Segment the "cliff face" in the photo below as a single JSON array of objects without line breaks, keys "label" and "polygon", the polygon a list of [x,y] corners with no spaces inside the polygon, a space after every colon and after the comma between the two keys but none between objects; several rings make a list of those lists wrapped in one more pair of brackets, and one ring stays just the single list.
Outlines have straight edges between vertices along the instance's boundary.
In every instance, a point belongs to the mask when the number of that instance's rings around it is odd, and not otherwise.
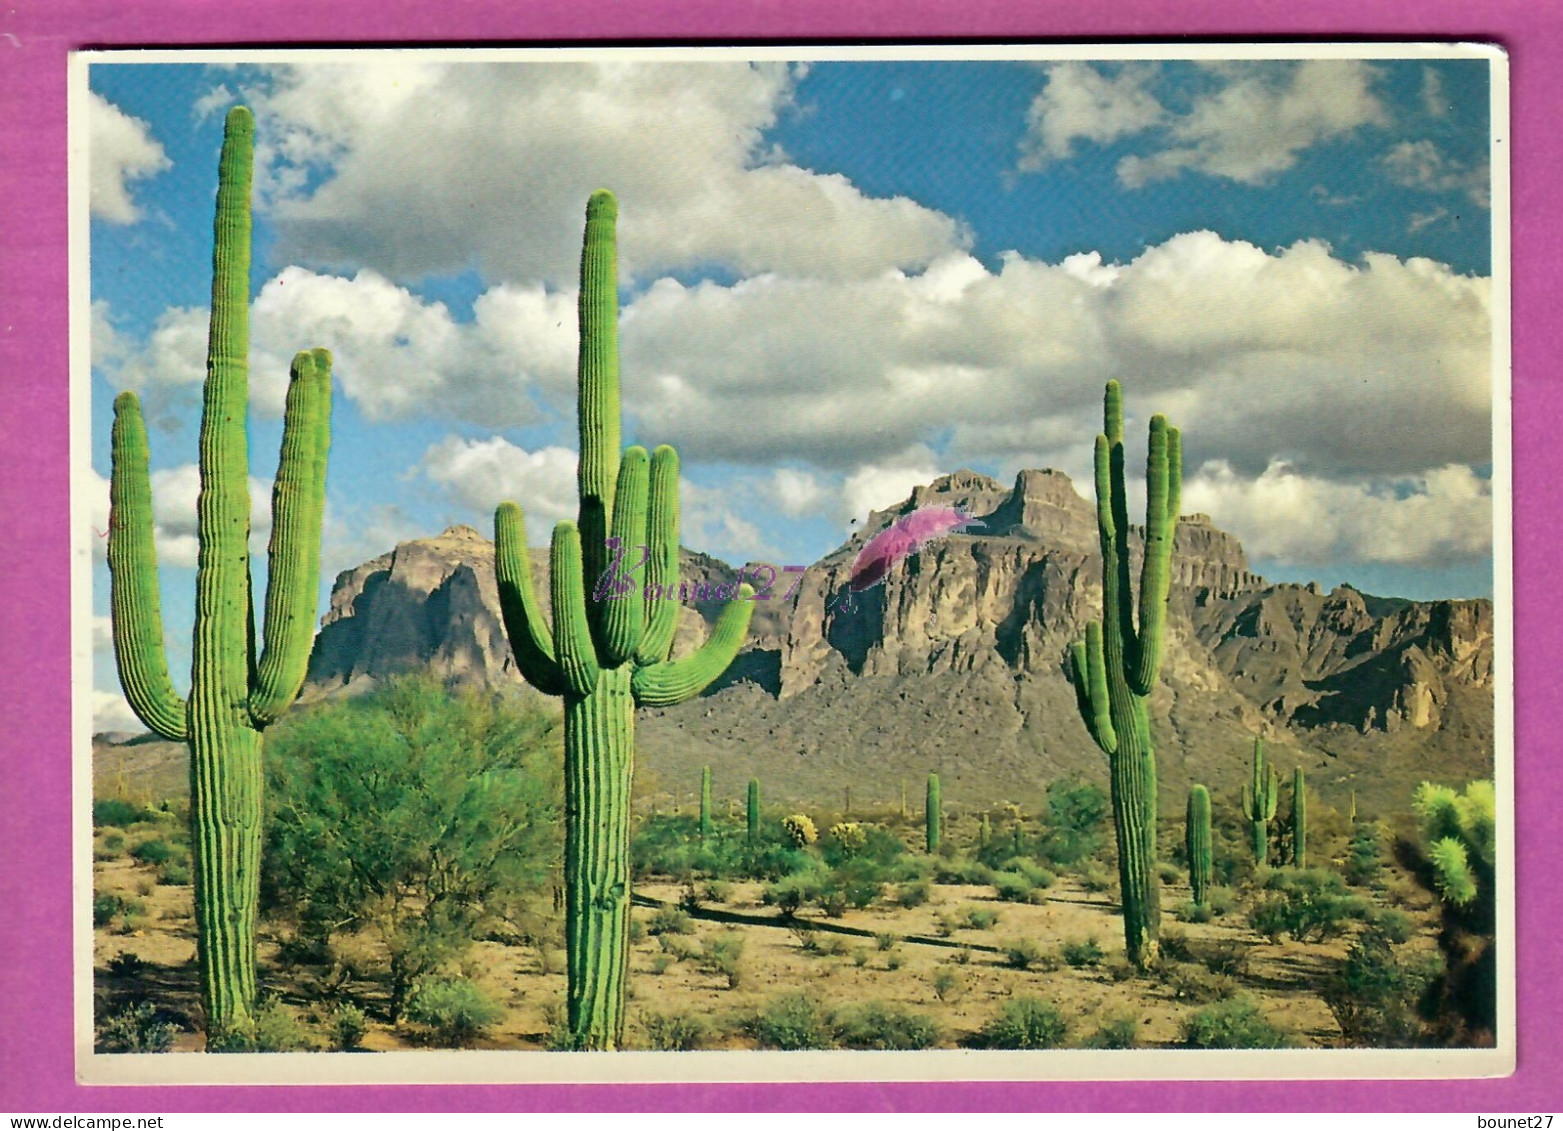
[{"label": "cliff face", "polygon": [[[746,651],[706,695],[676,708],[641,713],[640,744],[649,772],[681,774],[728,763],[739,782],[760,765],[777,784],[804,797],[824,783],[940,770],[961,788],[1019,796],[1025,784],[1066,772],[1099,774],[1103,764],[1075,715],[1066,653],[1102,607],[1095,510],[1058,471],[1024,471],[1012,486],[963,470],[916,489],[900,506],[871,515],[857,535],[807,570],[790,601],[759,602]],[[1251,571],[1242,546],[1203,515],[1188,515],[1178,525],[1163,682],[1153,702],[1166,786],[1194,772],[1214,785],[1237,773],[1247,738],[1258,732],[1315,769],[1320,756],[1356,788],[1359,774],[1426,776],[1442,763],[1461,773],[1490,764],[1493,732],[1493,613],[1489,600],[1417,602],[1291,584],[1271,585]],[[399,672],[427,667],[447,679],[501,686],[520,684],[500,622],[491,544],[470,527],[453,527],[436,538],[408,543],[339,576],[310,666],[308,696],[361,689]],[[911,509],[932,504],[958,506],[985,523],[980,530],[938,538],[899,564],[881,585],[840,602],[854,559],[867,540]],[[699,600],[686,607],[675,652],[697,646],[720,606]],[[714,585],[736,576],[724,562],[684,551],[683,578]],[[546,551],[532,551],[535,583],[547,593]]]}]

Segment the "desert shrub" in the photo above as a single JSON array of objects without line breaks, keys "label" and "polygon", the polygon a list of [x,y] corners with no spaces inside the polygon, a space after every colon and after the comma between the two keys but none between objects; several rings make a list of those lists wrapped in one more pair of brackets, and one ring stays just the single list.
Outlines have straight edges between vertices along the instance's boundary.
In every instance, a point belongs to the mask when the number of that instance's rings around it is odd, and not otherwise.
[{"label": "desert shrub", "polygon": [[315,1038],[293,1010],[274,999],[261,1002],[252,1018],[208,1034],[207,1051],[221,1053],[268,1053],[311,1051],[317,1048]]},{"label": "desert shrub", "polygon": [[109,860],[116,859],[124,849],[125,839],[124,834],[117,830],[111,829],[102,833],[100,841],[94,852],[94,859],[101,860]]},{"label": "desert shrub", "polygon": [[1247,943],[1232,939],[1220,939],[1202,943],[1193,951],[1194,958],[1203,964],[1211,974],[1240,977],[1248,972],[1251,954],[1251,948]]},{"label": "desert shrub", "polygon": [[111,958],[107,964],[107,971],[110,976],[117,979],[129,979],[137,977],[146,972],[148,965],[139,955],[131,951],[123,951]]},{"label": "desert shrub", "polygon": [[1251,998],[1237,997],[1198,1010],[1185,1020],[1183,1026],[1183,1042],[1190,1047],[1205,1049],[1270,1049],[1290,1047],[1292,1041],[1287,1033],[1269,1022]]},{"label": "desert shrub", "polygon": [[1380,934],[1392,944],[1403,944],[1411,938],[1414,930],[1414,922],[1411,917],[1398,909],[1373,907],[1365,913],[1364,922],[1370,928]]},{"label": "desert shrub", "polygon": [[654,974],[660,975],[666,972],[674,960],[673,956],[664,952],[656,954],[651,957],[648,969]]},{"label": "desert shrub", "polygon": [[927,880],[917,880],[900,884],[896,891],[895,902],[904,909],[910,909],[927,904],[931,896],[931,886]]},{"label": "desert shrub", "polygon": [[866,947],[861,946],[854,948],[851,952],[851,956],[854,966],[858,968],[862,968],[866,967],[871,958],[871,951]]},{"label": "desert shrub", "polygon": [[1137,1041],[1139,1020],[1131,1014],[1113,1018],[1103,1022],[1087,1041],[1087,1047],[1094,1049],[1127,1049],[1135,1047]]},{"label": "desert shrub", "polygon": [[172,1045],[175,1027],[163,1019],[151,1002],[139,1001],[130,1004],[104,1018],[96,1027],[94,1045],[96,1051],[102,1053],[156,1053],[168,1051]]},{"label": "desert shrub", "polygon": [[1411,1047],[1429,1042],[1427,1016],[1436,1006],[1433,992],[1443,972],[1441,958],[1430,953],[1407,962],[1396,953],[1391,937],[1371,925],[1361,933],[1335,971],[1323,995],[1337,1021],[1347,1044],[1374,1047]]},{"label": "desert shrub", "polygon": [[1250,912],[1249,925],[1275,942],[1284,934],[1300,942],[1317,941],[1340,934],[1349,922],[1366,914],[1367,904],[1361,897],[1351,894],[1339,876],[1321,869],[1277,869],[1267,878],[1265,894]]},{"label": "desert shrub", "polygon": [[845,1048],[863,1050],[920,1050],[934,1047],[940,1041],[940,1030],[932,1018],[898,1003],[869,1002],[845,1013],[838,1022],[838,1043]]},{"label": "desert shrub", "polygon": [[92,807],[92,821],[95,828],[109,826],[124,828],[136,823],[155,820],[157,816],[156,812],[121,799],[113,798],[94,800]]},{"label": "desert shrub", "polygon": [[461,959],[478,937],[517,921],[554,882],[562,864],[562,779],[556,753],[557,719],[500,695],[453,690],[430,678],[406,678],[372,693],[290,713],[267,740],[266,841],[261,877],[263,907],[294,921],[300,933],[326,937],[338,931],[363,931],[375,941],[390,989],[390,1018],[397,1020],[414,983]]},{"label": "desert shrub", "polygon": [[867,834],[862,825],[855,821],[841,821],[830,827],[827,834],[831,843],[841,854],[844,858],[849,859],[864,849],[867,843]]},{"label": "desert shrub", "polygon": [[1236,905],[1236,896],[1230,887],[1217,886],[1210,889],[1208,895],[1208,905],[1213,915],[1219,917],[1230,913]]},{"label": "desert shrub", "polygon": [[1164,929],[1159,940],[1161,957],[1170,961],[1185,962],[1194,960],[1193,947],[1186,933],[1176,929]]},{"label": "desert shrub", "polygon": [[1042,964],[1046,956],[1041,946],[1033,940],[1024,938],[1011,940],[1002,945],[1006,965],[1014,969],[1027,970]]},{"label": "desert shrub", "polygon": [[1078,881],[1084,890],[1093,893],[1100,893],[1110,890],[1116,882],[1114,875],[1106,866],[1092,862],[1081,868],[1077,874]]},{"label": "desert shrub", "polygon": [[836,1034],[833,1020],[828,1010],[815,998],[804,992],[790,992],[771,999],[760,1011],[753,1024],[753,1034],[763,1047],[785,1050],[826,1049],[835,1047]]},{"label": "desert shrub", "polygon": [[1054,1005],[1034,996],[1019,996],[1005,1002],[999,1013],[982,1028],[973,1043],[980,1047],[995,1049],[1043,1049],[1057,1047],[1067,1035],[1068,1024]]},{"label": "desert shrub", "polygon": [[1024,875],[1018,872],[1002,872],[994,874],[992,882],[997,898],[1002,901],[1020,903],[1031,903],[1037,892],[1036,885]]},{"label": "desert shrub", "polygon": [[141,863],[152,865],[162,865],[175,857],[175,849],[165,841],[161,839],[152,839],[140,843],[131,849],[130,854],[132,858]]},{"label": "desert shrub", "polygon": [[993,869],[980,861],[958,855],[935,858],[933,877],[940,884],[984,885],[992,882]]},{"label": "desert shrub", "polygon": [[957,915],[947,909],[937,913],[935,917],[935,930],[937,935],[942,938],[952,937],[955,931],[961,927],[961,920]]},{"label": "desert shrub", "polygon": [[815,824],[806,814],[795,814],[784,818],[782,823],[786,834],[796,848],[804,848],[815,843],[818,839],[818,833]]},{"label": "desert shrub", "polygon": [[963,984],[960,974],[956,971],[946,966],[940,966],[933,974],[930,979],[930,985],[936,996],[941,1002],[951,1000],[959,995],[963,988]]},{"label": "desert shrub", "polygon": [[1213,917],[1212,911],[1208,904],[1199,904],[1190,899],[1179,904],[1175,912],[1177,918],[1180,922],[1201,924],[1209,922]]},{"label": "desert shrub", "polygon": [[727,932],[707,939],[704,944],[701,957],[700,968],[708,973],[717,974],[726,978],[729,988],[737,989],[742,979],[741,961],[744,948],[744,938],[735,932]]},{"label": "desert shrub", "polygon": [[191,871],[187,864],[174,860],[169,860],[160,866],[158,870],[158,883],[171,886],[187,886],[191,884]]},{"label": "desert shrub", "polygon": [[1036,847],[1038,854],[1056,866],[1070,866],[1098,852],[1105,845],[1110,802],[1107,792],[1094,783],[1062,778],[1050,784],[1047,792],[1042,835]]},{"label": "desert shrub", "polygon": [[685,935],[692,934],[694,930],[693,923],[688,912],[678,907],[667,906],[657,908],[646,923],[645,932],[651,936],[670,935]]},{"label": "desert shrub", "polygon": [[734,887],[730,882],[718,879],[712,879],[704,884],[700,890],[701,898],[709,902],[721,904],[727,903],[732,899]]},{"label": "desert shrub", "polygon": [[1082,967],[1095,966],[1101,963],[1105,954],[1094,935],[1085,941],[1072,940],[1065,943],[1061,949],[1061,957],[1066,964],[1072,967]]},{"label": "desert shrub", "polygon": [[134,903],[114,893],[99,893],[93,898],[93,927],[106,927],[118,916],[129,911]]},{"label": "desert shrub", "polygon": [[899,940],[894,933],[878,933],[874,936],[877,949],[881,951],[890,951],[896,944]]},{"label": "desert shrub", "polygon": [[1350,840],[1344,874],[1347,882],[1355,886],[1372,886],[1380,879],[1383,868],[1384,841],[1382,829],[1375,823],[1363,823],[1355,827]]},{"label": "desert shrub", "polygon": [[464,977],[431,977],[420,980],[408,995],[405,1010],[407,1020],[423,1028],[430,1042],[443,1047],[467,1047],[503,1017],[503,1010],[475,983]]},{"label": "desert shrub", "polygon": [[1158,861],[1157,868],[1158,876],[1164,884],[1173,884],[1180,881],[1183,873],[1177,866],[1169,861]]},{"label": "desert shrub", "polygon": [[660,1051],[690,1051],[700,1048],[707,1038],[706,1023],[697,1015],[686,1013],[651,1013],[642,1014],[641,1023],[646,1035],[647,1044],[650,1049]]},{"label": "desert shrub", "polygon": [[1237,982],[1229,975],[1211,973],[1207,968],[1188,962],[1166,962],[1157,973],[1175,1000],[1199,1004],[1223,1001],[1233,997],[1237,992]]},{"label": "desert shrub", "polygon": [[898,948],[894,948],[885,953],[885,965],[887,970],[892,972],[900,969],[905,960],[904,952]]},{"label": "desert shrub", "polygon": [[675,961],[682,961],[696,957],[700,952],[695,942],[687,936],[672,934],[662,934],[657,936],[660,951]]},{"label": "desert shrub", "polygon": [[366,1017],[360,1008],[349,1002],[343,1002],[331,1013],[329,1021],[332,1045],[337,1051],[352,1051],[358,1048],[368,1028]]},{"label": "desert shrub", "polygon": [[970,928],[976,930],[986,930],[992,928],[999,920],[999,914],[995,909],[977,906],[972,906],[964,910],[964,923]]}]

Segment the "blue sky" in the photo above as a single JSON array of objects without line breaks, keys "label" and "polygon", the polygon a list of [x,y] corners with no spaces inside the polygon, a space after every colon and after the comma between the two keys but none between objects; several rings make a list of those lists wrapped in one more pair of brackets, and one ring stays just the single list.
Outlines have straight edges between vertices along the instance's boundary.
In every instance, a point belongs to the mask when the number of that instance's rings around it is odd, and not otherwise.
[{"label": "blue sky", "polygon": [[[287,360],[296,349],[326,345],[337,358],[322,601],[336,571],[458,521],[489,531],[497,501],[521,501],[535,542],[574,510],[574,281],[585,196],[601,185],[619,193],[626,442],[676,443],[684,458],[685,543],[727,559],[806,565],[843,540],[853,519],[903,498],[911,486],[965,465],[1007,480],[1021,467],[1060,467],[1085,491],[1103,381],[1124,381],[1134,443],[1150,412],[1165,411],[1186,433],[1186,504],[1242,538],[1259,573],[1418,597],[1492,594],[1491,189],[1486,59],[814,61],[475,62],[388,53],[253,65],[91,63],[86,101],[93,322],[91,519],[105,528],[110,399],[122,387],[140,391],[148,412],[172,668],[184,671],[194,555],[195,445],[209,283],[211,211],[223,112],[243,100],[259,120],[253,301],[251,459],[261,565]],[[97,687],[105,725],[123,715],[103,628],[108,588],[100,551],[94,565]]]}]

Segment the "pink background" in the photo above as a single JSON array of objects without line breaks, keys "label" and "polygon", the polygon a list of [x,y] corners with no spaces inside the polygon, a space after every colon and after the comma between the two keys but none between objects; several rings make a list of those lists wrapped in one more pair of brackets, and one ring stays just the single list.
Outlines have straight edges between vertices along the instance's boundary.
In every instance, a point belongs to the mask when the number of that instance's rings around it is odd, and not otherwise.
[{"label": "pink background", "polygon": [[[520,15],[498,0],[448,0],[427,6],[404,0],[228,0],[14,0],[0,8],[0,598],[0,957],[0,1110],[16,1112],[583,1110],[1435,1110],[1514,1114],[1563,1108],[1557,1072],[1563,1039],[1563,981],[1557,973],[1563,904],[1554,886],[1563,824],[1563,752],[1551,719],[1563,709],[1563,644],[1552,586],[1560,581],[1557,527],[1538,516],[1555,507],[1563,471],[1554,422],[1563,417],[1558,262],[1563,253],[1558,188],[1563,172],[1558,113],[1563,93],[1563,4],[1517,0],[1119,0],[1103,5],[1005,0],[661,0],[529,0]],[[1509,1079],[1442,1082],[1299,1082],[523,1086],[189,1087],[85,1088],[74,1084],[71,955],[66,72],[68,51],[88,47],[429,43],[814,41],[1243,39],[1457,39],[1498,43],[1510,52],[1514,151],[1512,191],[1514,356],[1516,744],[1518,852],[1519,1069]]]}]

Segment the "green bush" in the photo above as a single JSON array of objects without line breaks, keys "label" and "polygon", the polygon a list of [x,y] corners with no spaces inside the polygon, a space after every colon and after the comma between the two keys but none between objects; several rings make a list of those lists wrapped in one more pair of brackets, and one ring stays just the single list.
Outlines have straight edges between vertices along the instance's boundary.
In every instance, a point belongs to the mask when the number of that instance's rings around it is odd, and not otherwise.
[{"label": "green bush", "polygon": [[1105,1021],[1087,1041],[1087,1047],[1094,1049],[1127,1049],[1136,1047],[1139,1021],[1134,1015],[1125,1015]]},{"label": "green bush", "polygon": [[158,870],[158,882],[163,885],[176,886],[187,886],[191,884],[192,878],[188,864],[174,860],[169,860],[160,866]]},{"label": "green bush", "polygon": [[950,1000],[959,995],[964,986],[960,975],[957,971],[946,966],[941,966],[931,975],[930,984],[938,1000],[942,1002]]},{"label": "green bush", "polygon": [[920,1050],[934,1047],[940,1041],[940,1029],[930,1016],[913,1011],[900,1003],[869,1002],[846,1013],[838,1023],[838,1042],[843,1048],[863,1050]]},{"label": "green bush", "polygon": [[687,912],[680,907],[661,907],[654,911],[647,922],[645,929],[648,935],[655,936],[671,934],[680,935],[692,934],[694,930],[691,918]]},{"label": "green bush", "polygon": [[729,988],[737,989],[742,979],[741,960],[744,948],[744,938],[735,932],[727,932],[710,938],[704,942],[700,966],[705,972],[721,975],[726,978]]},{"label": "green bush", "polygon": [[1038,854],[1057,866],[1070,866],[1098,852],[1105,845],[1110,802],[1107,792],[1094,783],[1062,778],[1050,784],[1047,793],[1042,836],[1037,846]]},{"label": "green bush", "polygon": [[753,1028],[755,1037],[763,1047],[785,1050],[826,1049],[836,1047],[836,1034],[833,1020],[828,1010],[815,998],[803,992],[789,992],[770,1000],[756,1018]]},{"label": "green bush", "polygon": [[979,1033],[975,1042],[978,1046],[993,1049],[1044,1049],[1058,1047],[1067,1035],[1068,1024],[1054,1005],[1034,996],[1019,996],[1006,1001],[999,1014],[988,1022]]},{"label": "green bush", "polygon": [[415,984],[407,998],[405,1013],[407,1020],[423,1028],[432,1042],[442,1047],[467,1047],[503,1017],[503,1009],[469,979],[458,977],[433,977],[423,979]]},{"label": "green bush", "polygon": [[1201,924],[1209,922],[1214,916],[1209,904],[1199,904],[1192,900],[1187,900],[1179,904],[1175,913],[1180,922]]},{"label": "green bush", "polygon": [[156,819],[158,813],[121,799],[107,798],[94,801],[92,808],[92,819],[94,827],[110,826],[124,828],[136,823]]},{"label": "green bush", "polygon": [[1063,961],[1071,967],[1085,967],[1099,965],[1106,955],[1094,936],[1084,941],[1074,940],[1065,943],[1060,951]]},{"label": "green bush", "polygon": [[1212,973],[1208,969],[1192,963],[1168,961],[1164,963],[1158,973],[1160,979],[1167,987],[1175,1000],[1197,1004],[1224,1001],[1235,996],[1237,992],[1236,980],[1229,975]]},{"label": "green bush", "polygon": [[294,1011],[273,999],[262,1002],[253,1017],[222,1030],[208,1034],[207,1051],[217,1053],[267,1053],[313,1051],[317,1046],[313,1036]]},{"label": "green bush", "polygon": [[685,1013],[652,1013],[643,1014],[641,1020],[649,1049],[660,1051],[688,1051],[700,1048],[707,1038],[706,1024],[699,1016]]},{"label": "green bush", "polygon": [[1037,887],[1028,877],[1018,872],[1002,872],[994,874],[992,882],[997,898],[1005,902],[1032,903],[1037,895]]},{"label": "green bush", "polygon": [[141,863],[152,865],[162,865],[175,857],[175,849],[162,839],[152,839],[140,843],[131,849],[130,856]]},{"label": "green bush", "polygon": [[1444,969],[1438,954],[1427,954],[1406,962],[1395,951],[1392,938],[1372,924],[1361,933],[1339,965],[1323,995],[1341,1029],[1344,1041],[1350,1045],[1373,1047],[1412,1047],[1430,1042],[1426,1015],[1436,1011],[1434,991]]},{"label": "green bush", "polygon": [[1102,865],[1092,862],[1081,868],[1077,874],[1078,881],[1084,890],[1091,893],[1099,893],[1111,890],[1116,883],[1116,879],[1110,869]]},{"label": "green bush", "polygon": [[141,1001],[129,1005],[105,1017],[96,1028],[94,1046],[96,1051],[102,1053],[158,1053],[168,1051],[172,1045],[175,1027],[161,1018],[155,1007],[149,1002]]},{"label": "green bush", "polygon": [[1344,872],[1347,882],[1355,886],[1371,886],[1379,880],[1383,867],[1383,834],[1375,822],[1356,825],[1350,840]]},{"label": "green bush", "polygon": [[1183,1042],[1190,1047],[1205,1049],[1271,1049],[1291,1047],[1292,1041],[1286,1032],[1267,1021],[1254,1001],[1246,997],[1237,997],[1199,1010],[1186,1019],[1183,1026]]},{"label": "green bush", "polygon": [[94,896],[93,905],[93,924],[95,928],[106,927],[119,915],[128,911],[134,903],[114,893],[100,893]]},{"label": "green bush", "polygon": [[1339,876],[1321,869],[1276,869],[1265,880],[1266,893],[1250,912],[1249,921],[1253,929],[1275,941],[1285,934],[1300,942],[1318,941],[1339,935],[1350,921],[1360,919],[1366,914],[1368,905],[1361,897],[1351,894]]},{"label": "green bush", "polygon": [[358,1048],[368,1028],[366,1018],[362,1010],[352,1003],[345,1002],[338,1005],[330,1017],[330,1028],[333,1047],[338,1051],[352,1051]]},{"label": "green bush", "polygon": [[931,897],[931,886],[927,880],[918,880],[900,884],[897,889],[895,900],[898,905],[904,909],[910,909],[927,904]]},{"label": "green bush", "polygon": [[987,930],[996,925],[1000,917],[996,910],[989,908],[977,906],[966,908],[964,915],[964,921],[969,928],[976,930]]},{"label": "green bush", "polygon": [[1030,939],[1015,939],[1004,944],[1003,949],[1007,965],[1015,969],[1026,970],[1043,963],[1046,956],[1041,946]]}]

